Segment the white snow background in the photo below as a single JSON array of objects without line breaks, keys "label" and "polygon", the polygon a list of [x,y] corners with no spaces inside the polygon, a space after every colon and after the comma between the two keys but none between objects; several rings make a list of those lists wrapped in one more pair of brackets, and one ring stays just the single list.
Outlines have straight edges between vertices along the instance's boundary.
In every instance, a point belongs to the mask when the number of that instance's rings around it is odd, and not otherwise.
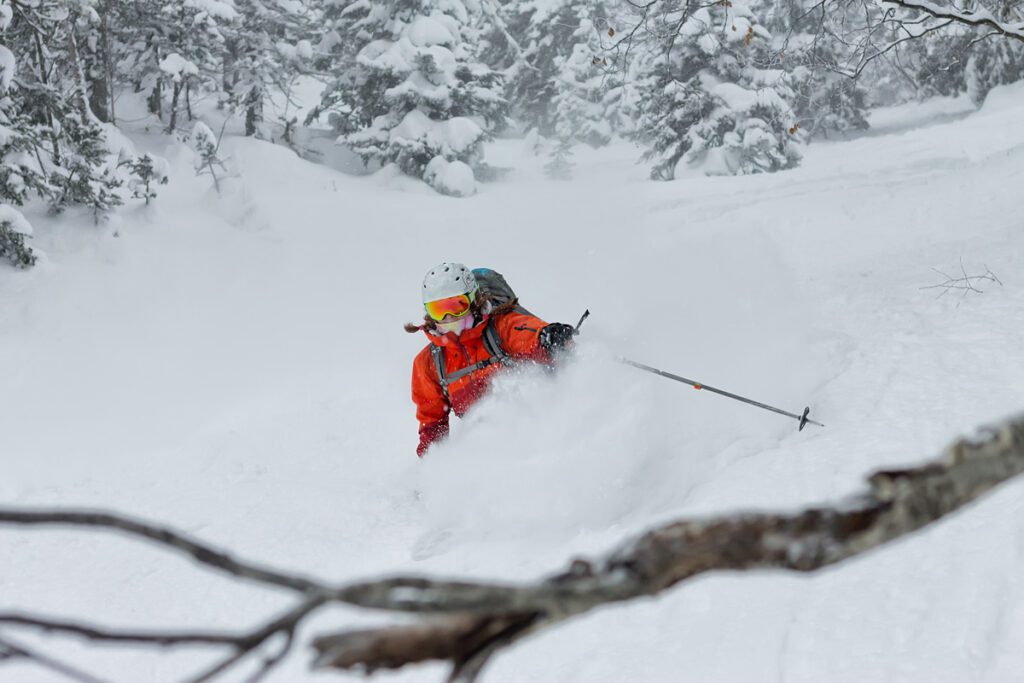
[{"label": "white snow background", "polygon": [[[771,175],[650,182],[630,145],[578,152],[573,182],[547,181],[542,163],[512,139],[491,144],[487,160],[516,168],[512,176],[465,199],[448,198],[387,170],[359,178],[299,159],[289,149],[233,135],[223,142],[234,176],[218,197],[186,146],[138,130],[134,143],[169,160],[171,180],[148,209],[137,203],[96,227],[84,213],[53,219],[30,213],[41,263],[29,272],[0,267],[0,501],[7,505],[100,507],[161,521],[253,560],[339,582],[402,573],[527,581],[561,569],[573,555],[600,553],[636,531],[666,519],[753,509],[790,510],[856,493],[870,470],[932,458],[956,434],[1024,407],[1024,216],[1024,85],[996,89],[978,113],[946,100],[874,113],[872,133],[856,140],[810,145],[800,169]],[[891,546],[816,575],[754,573],[704,576],[657,598],[602,609],[523,643],[491,663],[485,681],[1024,681],[1024,483],[1018,480],[950,519]],[[161,550],[105,533],[0,529],[0,606],[128,627],[248,627],[289,605],[292,596],[215,576]],[[400,328],[421,315],[418,294],[422,272],[443,259],[496,268],[507,276],[526,306],[546,320],[573,322],[590,307],[575,359],[554,376],[534,369],[501,379],[487,400],[421,463],[414,454],[416,423],[408,389],[412,357],[426,341]],[[147,651],[17,635],[115,681],[178,681],[221,656],[214,650]],[[358,674],[309,674],[308,638],[321,632],[400,618],[339,607],[324,611],[301,630],[300,645],[271,681],[363,680]],[[807,404],[826,427],[796,431],[795,421],[623,367],[618,354],[798,412]],[[984,294],[938,296],[936,268],[959,276],[961,265],[972,275],[990,268],[1005,284],[986,283]],[[441,664],[377,675],[381,681],[441,681]],[[0,680],[20,683],[56,680],[44,671],[6,664]]]}]

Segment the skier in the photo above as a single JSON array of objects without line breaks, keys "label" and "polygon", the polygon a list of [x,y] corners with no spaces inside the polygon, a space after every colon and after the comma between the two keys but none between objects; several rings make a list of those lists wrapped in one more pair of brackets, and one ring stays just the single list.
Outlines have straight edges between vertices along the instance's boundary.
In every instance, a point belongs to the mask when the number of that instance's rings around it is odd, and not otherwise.
[{"label": "skier", "polygon": [[[430,343],[414,358],[412,377],[412,395],[419,424],[419,443],[416,452],[422,458],[432,444],[448,436],[450,411],[460,417],[486,393],[491,378],[499,369],[524,360],[551,364],[556,351],[569,345],[574,334],[574,327],[563,323],[547,323],[523,310],[500,274],[487,270],[470,271],[464,264],[444,262],[428,271],[423,282],[422,297],[426,313],[423,325],[405,325],[408,332],[424,331]],[[480,274],[480,281],[497,282],[502,291],[480,287],[476,273]]]}]

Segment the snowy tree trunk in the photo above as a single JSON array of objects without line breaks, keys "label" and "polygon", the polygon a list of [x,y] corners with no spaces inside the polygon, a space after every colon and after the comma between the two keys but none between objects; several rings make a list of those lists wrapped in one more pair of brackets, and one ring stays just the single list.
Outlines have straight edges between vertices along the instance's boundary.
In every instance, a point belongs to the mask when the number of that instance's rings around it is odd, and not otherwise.
[{"label": "snowy tree trunk", "polygon": [[165,131],[168,133],[172,133],[176,130],[178,107],[178,103],[182,88],[182,81],[176,81],[173,86],[172,95],[170,106],[170,117],[168,126]]},{"label": "snowy tree trunk", "polygon": [[112,122],[114,108],[112,70],[109,52],[109,8],[105,2],[96,8],[100,15],[99,38],[96,50],[91,53],[87,65],[86,73],[89,98],[89,106],[94,116],[100,121],[105,123]]},{"label": "snowy tree trunk", "polygon": [[222,66],[222,90],[230,97],[234,92],[234,88],[237,82],[237,72],[235,68],[237,61],[237,53],[238,49],[236,40],[229,40],[226,45],[223,55]]},{"label": "snowy tree trunk", "polygon": [[[155,114],[158,118],[162,120],[162,79],[158,77],[150,94],[147,99],[147,103],[150,113]],[[154,52],[155,63],[159,66],[161,59],[160,51],[158,47]]]},{"label": "snowy tree trunk", "polygon": [[262,111],[263,99],[262,93],[256,85],[247,94],[246,101],[245,136],[254,136],[257,132],[257,124],[263,121]]},{"label": "snowy tree trunk", "polygon": [[[75,23],[74,14],[69,21],[68,40],[68,48],[74,70],[74,79],[76,94],[75,99],[83,121],[88,121],[96,118],[91,107],[91,99],[87,82],[86,69],[83,57],[79,48],[78,41],[74,28]],[[105,110],[106,95],[100,100],[101,106]]]},{"label": "snowy tree trunk", "polygon": [[[38,30],[33,32],[33,40],[34,48],[33,55],[39,81],[45,86],[49,85],[48,73],[49,67],[46,60],[45,53]],[[53,163],[57,165],[61,165],[61,153],[59,137],[55,123],[52,108],[46,103],[44,110],[47,123],[48,135],[52,143],[51,156]]]}]

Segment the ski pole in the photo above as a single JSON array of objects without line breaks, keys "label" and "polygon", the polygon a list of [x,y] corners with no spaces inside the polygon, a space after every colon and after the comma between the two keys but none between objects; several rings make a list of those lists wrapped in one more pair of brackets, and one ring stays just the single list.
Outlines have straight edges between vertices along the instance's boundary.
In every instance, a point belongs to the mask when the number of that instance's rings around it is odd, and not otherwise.
[{"label": "ski pole", "polygon": [[802,430],[808,423],[823,427],[822,423],[809,419],[809,406],[805,407],[801,415],[793,413],[747,398],[698,382],[625,358],[619,357],[619,361],[638,369],[689,385],[698,390],[705,390],[767,410],[799,420],[798,432]]},{"label": "ski pole", "polygon": [[580,334],[580,329],[583,323],[590,315],[589,309],[586,309],[582,315],[574,329],[574,336]]}]

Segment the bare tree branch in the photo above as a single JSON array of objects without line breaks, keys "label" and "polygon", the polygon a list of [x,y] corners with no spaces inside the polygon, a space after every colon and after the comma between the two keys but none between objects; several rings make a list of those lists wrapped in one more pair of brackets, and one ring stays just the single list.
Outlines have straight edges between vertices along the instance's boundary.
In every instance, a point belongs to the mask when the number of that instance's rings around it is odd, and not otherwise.
[{"label": "bare tree branch", "polygon": [[265,661],[255,680],[263,677],[274,666],[282,661],[285,655],[290,651],[295,632],[301,621],[328,601],[328,595],[322,591],[313,594],[301,603],[263,626],[257,629],[236,644],[237,648],[235,652],[214,666],[188,679],[188,683],[203,683],[212,680],[234,666],[274,636],[280,633],[285,634],[286,642],[281,652]]},{"label": "bare tree branch", "polygon": [[[316,666],[361,669],[393,668],[428,658],[452,660],[456,676],[464,666],[465,641],[473,640],[473,646],[490,654],[531,633],[604,604],[653,595],[704,572],[725,570],[784,569],[809,573],[858,555],[917,530],[966,505],[995,486],[1024,472],[1024,419],[1022,415],[951,444],[941,459],[916,468],[879,472],[869,477],[869,491],[832,507],[812,508],[796,514],[741,514],[707,520],[682,520],[647,532],[596,561],[576,560],[567,571],[533,585],[509,586],[400,578],[341,589],[336,597],[344,602],[382,609],[431,613],[461,610],[459,614],[425,620],[416,625],[346,632],[316,639]],[[503,614],[512,621],[495,622]],[[474,640],[483,635],[486,646]]]},{"label": "bare tree branch", "polygon": [[149,644],[164,646],[191,645],[238,645],[247,636],[212,632],[169,631],[165,632],[154,631],[114,630],[93,625],[64,620],[14,612],[0,612],[0,625],[20,626],[34,629],[47,633],[64,633],[99,642]]},{"label": "bare tree branch", "polygon": [[936,298],[940,298],[951,291],[962,290],[965,298],[969,292],[984,293],[979,287],[982,281],[993,282],[1002,285],[1002,281],[986,266],[986,272],[980,275],[968,275],[961,258],[960,265],[962,276],[955,278],[936,268],[931,269],[946,279],[942,283],[920,287],[919,289],[943,289]]},{"label": "bare tree branch", "polygon": [[[198,632],[124,632],[22,614],[0,614],[0,624],[25,626],[97,639],[160,645],[193,643],[208,635],[208,643],[234,647],[233,654],[191,679],[192,683],[206,682],[224,673],[279,634],[285,639],[280,649],[265,658],[250,680],[259,680],[289,653],[299,624],[318,607],[331,602],[421,615],[411,624],[345,631],[315,638],[316,668],[360,669],[367,672],[430,660],[448,661],[452,666],[450,681],[472,683],[492,656],[523,638],[603,605],[654,595],[692,577],[709,571],[771,569],[811,572],[859,555],[922,528],[961,508],[999,484],[1024,472],[1024,413],[954,442],[939,459],[914,468],[877,472],[868,479],[868,491],[832,506],[812,508],[794,513],[743,513],[702,520],[683,520],[657,527],[594,560],[575,559],[565,571],[536,582],[521,584],[434,580],[422,577],[396,577],[327,589],[311,581],[230,558],[227,554],[167,529],[105,513],[94,513],[0,509],[0,524],[57,524],[115,529],[186,552],[206,567],[244,578],[303,591],[303,601],[267,624],[240,636]],[[26,655],[0,640],[0,658]]]},{"label": "bare tree branch", "polygon": [[285,588],[303,593],[324,591],[327,587],[317,582],[297,575],[280,572],[251,563],[237,560],[227,553],[210,545],[202,543],[174,530],[127,517],[100,511],[64,510],[27,510],[14,508],[0,507],[0,524],[31,526],[56,526],[89,527],[114,530],[136,537],[145,539],[186,554],[199,563],[235,577]]},{"label": "bare tree branch", "polygon": [[15,643],[5,636],[0,636],[0,664],[8,661],[22,659],[42,668],[61,675],[65,678],[82,683],[108,683],[103,679],[99,678],[49,656]]}]

